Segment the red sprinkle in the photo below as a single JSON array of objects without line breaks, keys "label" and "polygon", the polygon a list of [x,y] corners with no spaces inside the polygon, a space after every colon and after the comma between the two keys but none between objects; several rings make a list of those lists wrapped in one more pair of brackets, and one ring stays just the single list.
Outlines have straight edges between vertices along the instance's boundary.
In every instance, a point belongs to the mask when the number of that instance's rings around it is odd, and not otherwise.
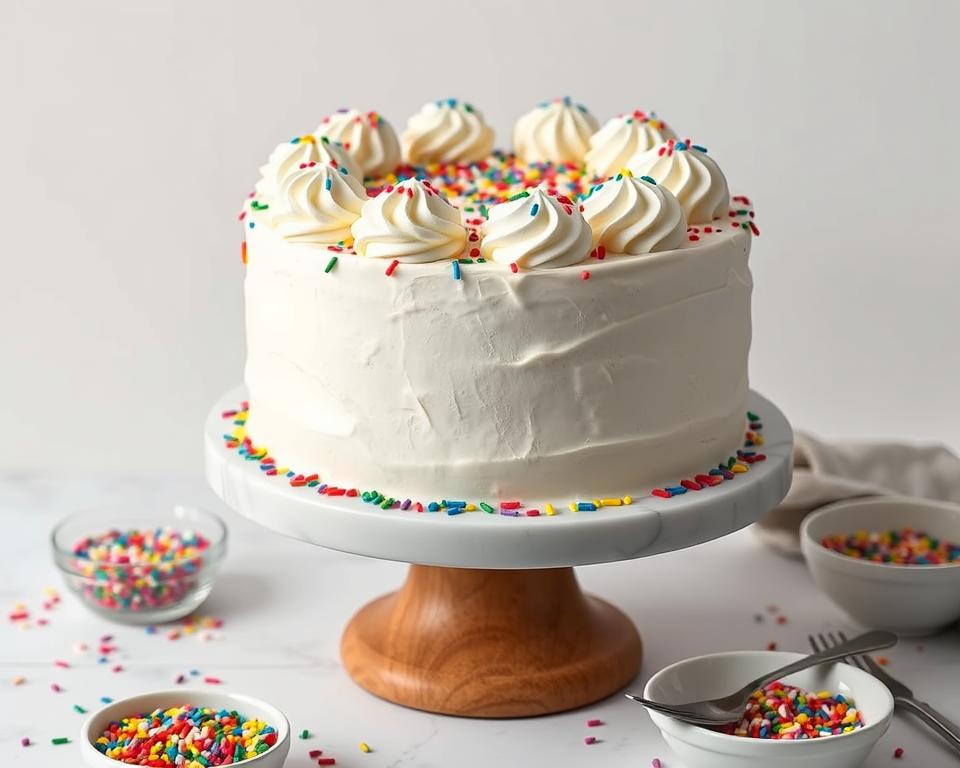
[{"label": "red sprinkle", "polygon": [[500,508],[509,510],[518,509],[521,505],[519,501],[508,501],[500,503]]},{"label": "red sprinkle", "polygon": [[216,685],[222,683],[222,679],[215,677],[208,676],[203,678],[203,681],[208,684],[212,684]]},{"label": "red sprinkle", "polygon": [[903,757],[904,753],[904,749],[900,747],[897,747],[893,753],[893,757],[897,759],[901,759]]},{"label": "red sprinkle", "polygon": [[656,488],[651,491],[652,495],[661,498],[671,498],[670,492],[660,488]]},{"label": "red sprinkle", "polygon": [[588,736],[584,738],[584,743],[587,745],[591,745],[597,743],[597,738],[592,736]]},{"label": "red sprinkle", "polygon": [[591,719],[586,722],[587,727],[596,727],[604,725],[603,721],[599,719]]},{"label": "red sprinkle", "polygon": [[316,759],[322,755],[322,750],[316,749],[312,749],[314,750],[310,750],[308,754],[311,759]]},{"label": "red sprinkle", "polygon": [[394,259],[387,268],[385,273],[387,276],[391,276],[399,264],[398,260]]},{"label": "red sprinkle", "polygon": [[517,273],[518,271],[518,265],[515,263],[510,263],[510,268],[513,273]]},{"label": "red sprinkle", "polygon": [[588,280],[590,277],[590,272],[586,270],[585,270],[581,272],[581,279],[584,280]]}]

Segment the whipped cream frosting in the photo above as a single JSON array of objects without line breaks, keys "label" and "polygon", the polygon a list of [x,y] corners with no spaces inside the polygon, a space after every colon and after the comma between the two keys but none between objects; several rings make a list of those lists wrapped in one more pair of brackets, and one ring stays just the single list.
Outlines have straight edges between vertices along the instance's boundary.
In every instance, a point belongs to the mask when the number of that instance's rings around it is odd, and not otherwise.
[{"label": "whipped cream frosting", "polygon": [[389,259],[410,263],[424,263],[459,257],[463,252],[467,238],[467,232],[461,221],[460,211],[451,205],[447,200],[429,181],[410,179],[395,185],[389,185],[376,197],[368,200],[362,207],[359,219],[352,226],[355,251],[361,256]]},{"label": "whipped cream frosting", "polygon": [[494,132],[486,123],[481,113],[468,103],[452,99],[427,102],[419,112],[410,118],[401,139],[404,160],[411,164],[425,164],[436,162],[469,163],[478,161],[489,155],[493,148]]},{"label": "whipped cream frosting", "polygon": [[401,159],[400,146],[395,132],[391,125],[377,112],[362,113],[352,109],[344,109],[324,118],[315,133],[326,136],[341,143],[359,167],[363,175],[369,177],[381,177],[393,171],[400,165]]},{"label": "whipped cream frosting", "polygon": [[676,195],[689,225],[708,224],[714,219],[726,215],[729,204],[729,193],[726,178],[715,161],[708,155],[705,147],[671,139],[657,146],[632,157],[626,166],[636,175],[650,177]]},{"label": "whipped cream frosting", "polygon": [[676,135],[666,124],[654,114],[638,110],[632,112],[620,114],[606,122],[589,140],[589,148],[584,158],[588,173],[601,178],[612,176],[627,165],[628,161],[635,155],[656,146],[669,139],[677,139]]},{"label": "whipped cream frosting", "polygon": [[278,145],[270,155],[265,165],[260,168],[261,177],[255,188],[258,196],[272,199],[276,197],[280,185],[289,174],[311,163],[326,165],[334,161],[338,166],[347,168],[348,173],[358,177],[361,175],[358,167],[349,154],[340,144],[326,137],[307,134]]},{"label": "whipped cream frosting", "polygon": [[345,167],[311,162],[287,175],[282,182],[278,193],[273,204],[274,213],[271,223],[285,239],[321,244],[335,244],[351,237],[351,225],[356,221],[367,198],[366,190],[356,177],[348,173]]},{"label": "whipped cream frosting", "polygon": [[567,97],[543,103],[520,118],[515,125],[513,136],[514,152],[525,162],[581,163],[588,148],[589,139],[598,127],[598,121],[581,105],[575,104]]},{"label": "whipped cream frosting", "polygon": [[625,168],[621,173],[593,187],[583,203],[583,215],[593,232],[593,246],[603,246],[609,254],[638,255],[677,248],[683,243],[687,227],[683,212],[677,199],[667,188],[658,185],[649,178],[636,178]]},{"label": "whipped cream frosting", "polygon": [[552,268],[568,266],[586,260],[591,249],[592,232],[575,203],[561,195],[550,194],[546,186],[542,185],[527,192],[522,192],[510,200],[492,207],[483,229],[480,251],[482,258],[506,265],[514,264],[523,268]]}]

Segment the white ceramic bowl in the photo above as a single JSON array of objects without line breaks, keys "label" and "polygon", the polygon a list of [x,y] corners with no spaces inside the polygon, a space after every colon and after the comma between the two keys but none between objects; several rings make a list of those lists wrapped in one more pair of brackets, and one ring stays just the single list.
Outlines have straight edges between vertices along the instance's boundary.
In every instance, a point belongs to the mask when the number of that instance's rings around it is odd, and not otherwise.
[{"label": "white ceramic bowl", "polygon": [[[784,682],[814,691],[825,690],[852,698],[863,716],[864,726],[847,734],[797,741],[768,740],[734,736],[678,721],[648,710],[665,741],[688,768],[854,768],[860,765],[889,725],[893,714],[894,702],[887,688],[869,674],[847,664],[829,664],[784,677]],[[644,697],[668,704],[675,704],[718,697],[740,688],[745,682],[802,657],[800,653],[761,651],[735,651],[695,657],[678,662],[657,672],[645,686]]]},{"label": "white ceramic bowl", "polygon": [[80,746],[85,763],[92,768],[117,768],[124,764],[105,756],[92,745],[111,722],[134,714],[148,712],[160,707],[168,708],[187,704],[220,709],[235,710],[246,717],[259,719],[274,727],[279,735],[277,741],[273,746],[256,757],[236,764],[245,768],[282,768],[290,748],[290,725],[283,713],[267,703],[246,695],[215,691],[180,688],[171,690],[147,693],[113,702],[91,715],[82,726],[80,736]]},{"label": "white ceramic bowl", "polygon": [[960,505],[912,498],[873,497],[833,503],[805,518],[800,531],[801,547],[814,581],[839,606],[858,622],[870,628],[883,629],[905,636],[916,636],[934,633],[960,618],[960,564],[924,566],[903,566],[858,560],[827,549],[820,543],[824,536],[853,533],[859,530],[882,531],[910,527],[953,542],[960,542]]}]

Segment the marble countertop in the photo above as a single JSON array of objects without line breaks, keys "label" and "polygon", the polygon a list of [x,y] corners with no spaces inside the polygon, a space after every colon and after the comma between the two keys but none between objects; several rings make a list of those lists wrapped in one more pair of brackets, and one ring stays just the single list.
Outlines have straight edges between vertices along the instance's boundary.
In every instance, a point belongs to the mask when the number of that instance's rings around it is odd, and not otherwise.
[{"label": "marble countertop", "polygon": [[[362,603],[401,584],[405,566],[328,551],[266,531],[225,509],[199,479],[65,475],[0,473],[0,594],[5,612],[21,601],[32,610],[29,630],[5,618],[0,629],[0,754],[4,766],[79,766],[77,735],[84,717],[72,707],[97,708],[101,696],[118,698],[173,685],[178,674],[218,677],[226,688],[268,700],[286,713],[295,733],[307,728],[313,735],[305,741],[294,737],[287,767],[313,766],[306,752],[319,748],[347,767],[531,765],[647,766],[658,756],[666,768],[680,768],[643,709],[618,695],[582,710],[534,719],[485,721],[436,716],[395,706],[370,696],[351,682],[337,660],[340,629]],[[645,559],[576,569],[583,587],[617,604],[638,623],[646,653],[639,679],[629,688],[636,691],[655,670],[684,657],[713,651],[768,647],[805,651],[808,632],[854,627],[814,586],[801,562],[785,559],[764,549],[748,529],[709,544]],[[54,522],[73,511],[103,504],[145,504],[190,503],[222,513],[230,526],[230,550],[214,591],[198,613],[223,619],[222,629],[168,639],[165,628],[152,635],[140,628],[108,623],[88,612],[62,585],[51,561],[47,536]],[[960,721],[960,635],[956,627],[936,637],[906,642],[888,652],[889,669],[940,710]],[[960,760],[912,720],[898,715],[865,766],[889,766],[896,747],[906,750],[898,765],[930,767],[960,765]],[[97,663],[98,638],[110,634],[117,649],[109,663]],[[52,611],[41,609],[45,587],[55,586],[64,598]],[[52,747],[51,737],[69,736],[74,744]],[[600,718],[604,726],[587,729],[586,720]],[[360,740],[374,748],[370,755],[359,752]],[[70,662],[69,670],[54,667],[55,658]],[[76,644],[85,642],[92,650],[78,654]],[[597,736],[597,744],[584,745],[585,735]],[[35,624],[40,615],[49,619],[46,627]],[[21,748],[22,737],[29,737],[34,745]]]}]

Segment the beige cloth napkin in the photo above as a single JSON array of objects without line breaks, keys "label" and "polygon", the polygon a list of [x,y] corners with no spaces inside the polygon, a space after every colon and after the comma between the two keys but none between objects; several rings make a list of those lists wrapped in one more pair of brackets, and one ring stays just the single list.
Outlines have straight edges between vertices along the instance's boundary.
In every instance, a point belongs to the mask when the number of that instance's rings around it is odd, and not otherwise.
[{"label": "beige cloth napkin", "polygon": [[825,443],[807,434],[797,433],[795,441],[792,487],[782,503],[753,527],[755,532],[768,544],[786,554],[799,555],[799,528],[804,516],[821,506],[842,499],[875,495],[905,495],[960,503],[960,458],[945,447],[936,445],[920,446],[890,443]]}]

